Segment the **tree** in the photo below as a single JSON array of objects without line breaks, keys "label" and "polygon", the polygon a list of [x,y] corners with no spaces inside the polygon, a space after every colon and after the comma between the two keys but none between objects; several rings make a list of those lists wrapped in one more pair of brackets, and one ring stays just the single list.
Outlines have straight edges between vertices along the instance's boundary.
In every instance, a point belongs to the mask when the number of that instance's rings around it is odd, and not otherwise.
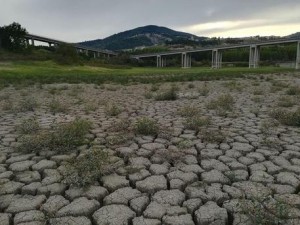
[{"label": "tree", "polygon": [[19,24],[15,22],[7,26],[0,27],[0,46],[5,49],[13,51],[20,51],[26,48],[26,41],[25,36],[27,33],[26,29],[24,28]]}]

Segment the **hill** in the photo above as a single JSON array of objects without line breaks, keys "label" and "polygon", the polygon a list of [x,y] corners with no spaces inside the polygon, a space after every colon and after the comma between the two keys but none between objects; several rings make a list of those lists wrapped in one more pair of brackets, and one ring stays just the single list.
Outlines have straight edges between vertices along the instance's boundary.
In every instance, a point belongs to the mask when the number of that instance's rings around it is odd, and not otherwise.
[{"label": "hill", "polygon": [[148,46],[159,45],[167,43],[174,43],[174,44],[190,42],[191,43],[196,43],[206,38],[204,37],[199,37],[195,35],[187,33],[177,31],[164,27],[157,26],[153,25],[149,25],[147,26],[141,27],[115,34],[104,39],[100,39],[82,42],[78,44],[80,44],[89,47],[112,50],[114,51],[128,49],[132,49],[144,46]]},{"label": "hill", "polygon": [[295,33],[287,36],[285,37],[290,38],[300,39],[300,32]]}]

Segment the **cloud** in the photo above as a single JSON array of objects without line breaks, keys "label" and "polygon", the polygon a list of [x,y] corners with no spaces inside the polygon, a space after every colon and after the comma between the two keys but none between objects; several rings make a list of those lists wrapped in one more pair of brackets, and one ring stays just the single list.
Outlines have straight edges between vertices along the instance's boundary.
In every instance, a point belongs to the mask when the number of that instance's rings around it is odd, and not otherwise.
[{"label": "cloud", "polygon": [[[26,27],[29,32],[72,42],[101,38],[129,29],[150,24],[165,26],[183,31],[196,33],[201,36],[208,35],[228,36],[244,29],[254,29],[251,31],[257,35],[262,35],[263,27],[270,26],[270,33],[274,29],[274,34],[280,33],[284,25],[289,26],[292,33],[297,32],[299,21],[300,2],[293,0],[268,0],[252,1],[230,0],[144,0],[43,0],[2,0],[0,10],[0,26],[16,21]],[[279,23],[281,27],[277,27],[271,24]]]}]

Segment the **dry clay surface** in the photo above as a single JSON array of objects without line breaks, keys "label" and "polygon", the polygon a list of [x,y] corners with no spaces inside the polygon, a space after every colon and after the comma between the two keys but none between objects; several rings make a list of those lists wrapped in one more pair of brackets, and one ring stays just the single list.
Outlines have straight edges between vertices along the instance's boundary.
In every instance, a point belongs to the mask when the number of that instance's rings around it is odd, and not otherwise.
[{"label": "dry clay surface", "polygon": [[[251,206],[247,208],[253,199],[275,207],[278,201],[289,204],[288,218],[284,224],[300,224],[300,128],[291,126],[278,125],[271,128],[266,138],[262,131],[262,123],[270,119],[269,112],[278,106],[278,100],[284,95],[289,86],[274,88],[275,82],[293,86],[300,84],[298,77],[290,74],[271,74],[232,81],[220,81],[177,83],[179,98],[174,101],[157,101],[145,98],[144,94],[150,90],[151,85],[139,84],[127,86],[115,85],[100,86],[89,84],[58,84],[24,87],[6,87],[0,91],[0,144],[0,225],[20,224],[24,225],[76,225],[199,225],[254,224],[250,219]],[[16,151],[19,141],[19,135],[15,128],[23,120],[32,116],[36,118],[42,128],[47,128],[56,123],[71,121],[78,117],[92,121],[92,128],[88,136],[92,142],[66,154],[56,152],[24,153]],[[92,145],[98,145],[107,149],[120,163],[121,167],[110,174],[106,175],[89,187],[83,188],[71,186],[64,183],[61,171],[63,163],[71,157],[76,157]],[[122,118],[134,124],[137,119],[145,116],[156,120],[160,127],[169,131],[168,135],[145,136],[133,134],[125,143],[114,145],[108,143],[111,125]],[[205,130],[220,130],[225,137],[222,142],[215,143],[214,139],[203,140],[202,133],[185,127],[185,118],[177,112],[188,106],[196,107],[201,115],[211,117],[211,123]],[[234,109],[224,115],[208,109],[207,103],[225,92],[234,97]],[[35,98],[39,105],[32,111],[5,110],[4,106],[9,99],[15,108],[24,98]],[[69,108],[67,112],[54,114],[49,112],[48,104],[54,97]],[[122,108],[121,114],[111,117],[104,112],[106,102],[112,102]],[[287,110],[297,109],[300,100],[299,96],[291,96],[296,104]],[[172,152],[180,152],[180,157],[175,159],[167,157]],[[209,91],[206,96],[201,95],[201,91],[205,86]],[[160,90],[166,89],[172,84],[160,84]],[[122,167],[131,166],[135,170],[126,170]],[[54,93],[54,87],[60,90]]]}]

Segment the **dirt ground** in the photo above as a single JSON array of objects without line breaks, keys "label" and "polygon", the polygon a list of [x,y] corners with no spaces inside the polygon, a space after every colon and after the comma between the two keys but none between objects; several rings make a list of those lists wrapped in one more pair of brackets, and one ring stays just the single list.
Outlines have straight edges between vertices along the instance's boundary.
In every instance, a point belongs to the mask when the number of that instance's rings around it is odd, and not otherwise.
[{"label": "dirt ground", "polygon": [[[300,106],[300,94],[289,90],[300,88],[300,77],[292,74],[268,74],[259,76],[250,76],[244,79],[155,84],[138,84],[125,86],[110,84],[103,85],[83,84],[60,84],[38,85],[25,87],[13,86],[0,90],[0,225],[12,224],[35,225],[45,224],[58,225],[62,224],[133,225],[161,225],[282,224],[300,224],[300,126],[286,125],[271,117],[272,112],[280,109],[286,111],[296,111]],[[34,117],[41,129],[49,129],[55,125],[72,121],[76,118],[85,119],[91,122],[92,127],[86,137],[90,141],[67,153],[56,151],[23,152],[19,150],[21,135],[17,128],[26,120]],[[95,146],[106,150],[118,165],[111,173],[103,175],[91,185],[84,188],[65,183],[63,173],[65,162],[71,158],[76,158]],[[146,117],[158,123],[159,130],[157,134],[144,136],[136,133],[134,127],[139,118]],[[170,89],[174,85],[179,98],[172,101],[156,101],[155,96]],[[117,132],[113,128],[121,123],[129,124],[126,128]]]}]

